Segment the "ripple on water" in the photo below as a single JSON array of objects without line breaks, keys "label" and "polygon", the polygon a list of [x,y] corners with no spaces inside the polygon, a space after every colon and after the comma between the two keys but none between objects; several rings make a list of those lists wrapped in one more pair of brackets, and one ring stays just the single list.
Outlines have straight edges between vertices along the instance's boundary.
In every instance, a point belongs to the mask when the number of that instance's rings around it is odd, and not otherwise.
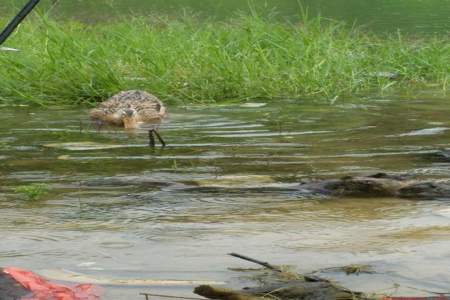
[{"label": "ripple on water", "polygon": [[[13,124],[7,128],[0,127],[0,179],[2,184],[0,230],[5,242],[0,245],[0,261],[25,262],[29,268],[39,269],[50,264],[58,267],[77,266],[83,261],[98,261],[97,265],[105,270],[134,268],[139,271],[154,268],[180,270],[183,264],[174,264],[171,260],[190,257],[188,268],[219,270],[223,265],[205,264],[205,259],[215,260],[224,251],[254,251],[256,257],[273,254],[273,258],[284,257],[288,263],[307,265],[347,263],[357,259],[364,261],[396,261],[395,272],[417,269],[423,259],[431,261],[425,246],[448,240],[448,201],[423,202],[385,198],[361,199],[356,198],[336,199],[301,197],[290,189],[301,178],[332,177],[373,172],[411,173],[423,176],[447,177],[450,173],[447,164],[428,155],[439,146],[448,144],[446,126],[410,131],[432,125],[422,121],[432,119],[435,125],[448,124],[449,107],[446,103],[429,105],[423,111],[420,103],[412,106],[392,101],[378,104],[335,106],[290,102],[283,105],[267,103],[263,109],[243,107],[175,109],[170,120],[160,128],[169,145],[165,148],[149,149],[145,129],[129,136],[120,129],[95,130],[85,127],[80,130],[78,122],[88,123],[85,111],[36,111],[31,123],[28,115],[12,112],[0,115],[0,124]],[[32,204],[15,199],[14,186],[44,181],[52,189],[47,197]],[[115,148],[68,149],[46,149],[41,145],[68,143],[78,141],[93,142]],[[438,279],[432,273],[426,279],[417,272],[413,276],[422,281]],[[440,255],[438,259],[443,266],[449,259]],[[390,138],[398,132],[406,138]]]},{"label": "ripple on water", "polygon": [[416,130],[409,132],[401,134],[393,135],[387,135],[387,137],[395,137],[414,136],[424,136],[441,134],[450,129],[450,128],[446,127],[437,127],[433,128],[429,128],[418,130]]},{"label": "ripple on water", "polygon": [[28,253],[22,249],[19,251],[0,251],[0,258],[7,259],[21,257],[25,257],[30,255],[30,253]]},{"label": "ripple on water", "polygon": [[101,248],[110,249],[128,249],[133,247],[134,245],[134,244],[127,241],[106,241],[104,242],[100,242],[100,244],[99,244]]},{"label": "ripple on water", "polygon": [[274,132],[252,133],[247,133],[219,134],[210,134],[211,137],[232,138],[236,138],[240,137],[244,138],[255,137],[275,137],[279,136],[286,137],[304,135],[311,135],[318,134],[331,133],[334,131],[323,130],[325,131],[308,131],[294,132],[296,131],[288,132]]}]

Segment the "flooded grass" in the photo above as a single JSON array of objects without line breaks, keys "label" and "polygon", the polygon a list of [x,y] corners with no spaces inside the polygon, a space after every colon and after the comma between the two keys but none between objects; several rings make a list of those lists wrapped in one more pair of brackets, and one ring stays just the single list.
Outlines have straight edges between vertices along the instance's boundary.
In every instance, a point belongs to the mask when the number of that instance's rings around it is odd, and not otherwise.
[{"label": "flooded grass", "polygon": [[44,195],[48,193],[49,189],[49,187],[45,184],[38,184],[37,183],[33,184],[20,186],[15,189],[15,192],[19,194],[29,201],[35,201],[41,199]]},{"label": "flooded grass", "polygon": [[224,22],[200,21],[191,16],[175,19],[162,16],[136,17],[93,25],[71,22],[56,21],[45,18],[35,18],[25,23],[6,46],[19,48],[21,52],[0,52],[0,103],[22,102],[42,104],[81,103],[91,103],[99,101],[120,90],[133,88],[146,89],[167,100],[191,103],[196,102],[222,102],[228,100],[241,101],[250,99],[305,98],[337,99],[336,97],[371,91],[382,92],[402,89],[430,87],[447,91],[450,71],[450,45],[448,37],[423,37],[403,36],[399,34],[382,36],[366,33],[357,28],[349,29],[343,23],[305,16],[296,22],[284,23],[255,15],[238,17]]}]

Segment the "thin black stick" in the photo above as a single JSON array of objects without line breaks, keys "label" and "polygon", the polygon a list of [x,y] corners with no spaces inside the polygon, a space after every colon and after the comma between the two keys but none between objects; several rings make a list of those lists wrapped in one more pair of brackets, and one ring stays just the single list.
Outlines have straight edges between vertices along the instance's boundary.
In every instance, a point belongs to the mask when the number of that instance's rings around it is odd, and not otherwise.
[{"label": "thin black stick", "polygon": [[282,272],[282,270],[281,269],[266,262],[260,261],[256,259],[243,255],[235,253],[229,253],[229,255],[252,262],[258,264],[267,268],[278,272]]},{"label": "thin black stick", "polygon": [[40,1],[41,0],[30,0],[5,28],[0,35],[0,45],[4,43],[6,40],[12,33],[15,29],[23,20],[33,9]]}]

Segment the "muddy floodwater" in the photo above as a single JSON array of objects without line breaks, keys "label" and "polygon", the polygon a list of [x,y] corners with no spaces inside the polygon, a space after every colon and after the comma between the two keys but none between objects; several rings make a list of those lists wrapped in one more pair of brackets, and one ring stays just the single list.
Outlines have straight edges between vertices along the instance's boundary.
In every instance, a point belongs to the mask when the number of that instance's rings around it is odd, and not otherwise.
[{"label": "muddy floodwater", "polygon": [[[417,295],[425,293],[409,287],[448,293],[450,282],[450,208],[448,200],[420,201],[391,198],[357,199],[328,199],[301,197],[290,189],[304,178],[333,178],[349,175],[379,172],[406,173],[425,178],[450,176],[450,163],[432,156],[436,150],[450,147],[450,108],[448,96],[425,94],[421,97],[367,98],[348,101],[338,100],[331,104],[297,101],[259,102],[218,106],[186,106],[170,107],[170,116],[160,130],[169,145],[164,149],[149,149],[145,130],[132,135],[120,129],[103,128],[99,131],[89,127],[86,108],[58,108],[2,107],[0,117],[0,266],[20,266],[44,274],[68,274],[76,272],[98,278],[121,279],[178,279],[226,281],[240,275],[226,268],[254,266],[225,255],[233,251],[278,264],[293,264],[302,272],[354,263],[372,264],[378,274],[351,276],[333,273],[326,274],[353,289],[371,292],[396,291],[392,288],[397,282],[399,295]],[[127,286],[105,286],[106,299],[144,299],[137,293],[145,291],[189,295],[191,287]],[[27,201],[17,187],[34,183],[45,184],[49,191],[39,200]],[[67,142],[82,144],[62,147]]]}]

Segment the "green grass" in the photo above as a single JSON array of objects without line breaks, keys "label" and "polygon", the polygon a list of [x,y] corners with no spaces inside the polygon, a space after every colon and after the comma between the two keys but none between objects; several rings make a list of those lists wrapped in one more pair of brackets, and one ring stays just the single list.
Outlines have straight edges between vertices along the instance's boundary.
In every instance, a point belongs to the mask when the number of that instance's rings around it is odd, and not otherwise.
[{"label": "green grass", "polygon": [[45,184],[29,184],[31,185],[27,185],[16,187],[15,192],[23,196],[26,200],[31,201],[35,201],[41,199],[44,195],[48,193],[49,189],[49,187]]},{"label": "green grass", "polygon": [[[7,103],[21,102],[42,104],[95,103],[123,89],[145,89],[168,101],[197,102],[217,102],[228,100],[291,98],[305,98],[329,99],[339,96],[406,88],[423,88],[430,86],[447,91],[450,77],[450,45],[448,37],[416,37],[399,35],[383,36],[365,33],[359,29],[350,29],[341,23],[319,18],[304,18],[296,23],[284,23],[255,16],[242,16],[226,22],[198,21],[193,17],[174,19],[162,17],[142,17],[95,25],[50,20],[45,18],[35,18],[27,20],[5,46],[20,48],[21,52],[0,52],[0,102]],[[396,72],[399,76],[394,80],[376,75],[379,72]]]}]

